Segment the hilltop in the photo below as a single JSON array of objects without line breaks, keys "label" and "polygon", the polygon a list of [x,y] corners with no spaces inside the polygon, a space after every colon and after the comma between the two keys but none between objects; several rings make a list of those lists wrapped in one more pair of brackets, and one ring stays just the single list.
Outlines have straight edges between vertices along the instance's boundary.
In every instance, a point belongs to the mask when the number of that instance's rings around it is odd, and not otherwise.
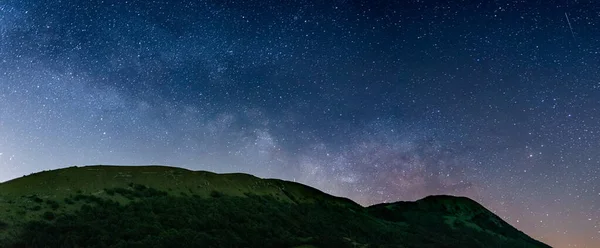
[{"label": "hilltop", "polygon": [[260,247],[532,247],[550,247],[525,235],[471,199],[451,196],[430,196],[415,202],[400,202],[363,207],[349,199],[332,196],[309,186],[276,179],[263,179],[243,173],[221,174],[162,166],[85,166],[40,172],[0,184],[0,246],[5,247]]}]

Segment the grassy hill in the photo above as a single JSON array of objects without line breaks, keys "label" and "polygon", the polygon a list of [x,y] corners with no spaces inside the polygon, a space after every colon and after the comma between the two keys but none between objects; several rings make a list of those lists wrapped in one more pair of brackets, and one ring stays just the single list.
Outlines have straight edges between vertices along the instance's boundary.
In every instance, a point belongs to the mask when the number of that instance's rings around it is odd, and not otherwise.
[{"label": "grassy hill", "polygon": [[335,197],[301,184],[275,179],[262,179],[246,174],[220,174],[161,166],[86,166],[40,172],[0,184],[0,247],[263,247],[548,247],[517,230],[477,203],[467,198],[447,196],[430,196],[416,202],[400,202],[389,204],[380,204],[365,208],[346,198]]}]

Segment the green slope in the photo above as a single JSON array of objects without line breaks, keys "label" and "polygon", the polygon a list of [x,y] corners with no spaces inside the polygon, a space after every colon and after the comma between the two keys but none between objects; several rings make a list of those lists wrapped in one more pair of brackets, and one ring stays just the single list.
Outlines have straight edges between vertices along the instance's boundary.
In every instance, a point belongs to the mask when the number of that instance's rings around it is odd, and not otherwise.
[{"label": "green slope", "polygon": [[429,196],[415,202],[402,202],[379,204],[368,207],[368,212],[373,216],[382,219],[398,223],[408,223],[413,226],[425,227],[425,231],[436,235],[439,239],[458,240],[452,242],[465,242],[479,244],[483,245],[492,242],[488,240],[507,241],[515,241],[521,243],[519,247],[547,247],[546,245],[529,237],[525,234],[513,227],[478,203],[466,197],[461,197],[442,195],[436,196]]},{"label": "green slope", "polygon": [[274,179],[262,179],[246,174],[220,174],[161,166],[86,166],[41,172],[0,184],[0,245],[6,247],[266,247],[549,247],[520,232],[475,202],[466,198],[443,196],[428,197],[414,203],[404,202],[377,205],[365,208],[345,198],[335,197],[301,184]]}]

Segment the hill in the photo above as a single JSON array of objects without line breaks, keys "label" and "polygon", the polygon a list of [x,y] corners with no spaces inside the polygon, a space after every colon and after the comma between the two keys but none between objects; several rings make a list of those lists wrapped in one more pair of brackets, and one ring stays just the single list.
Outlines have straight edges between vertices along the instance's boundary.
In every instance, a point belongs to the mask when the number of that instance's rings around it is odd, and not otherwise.
[{"label": "hill", "polygon": [[533,247],[549,247],[517,230],[477,203],[467,198],[450,196],[430,196],[415,202],[401,202],[363,207],[348,199],[329,195],[305,185],[276,179],[262,179],[242,173],[222,174],[161,166],[88,166],[74,167],[37,173],[0,184],[0,246],[5,247]]}]

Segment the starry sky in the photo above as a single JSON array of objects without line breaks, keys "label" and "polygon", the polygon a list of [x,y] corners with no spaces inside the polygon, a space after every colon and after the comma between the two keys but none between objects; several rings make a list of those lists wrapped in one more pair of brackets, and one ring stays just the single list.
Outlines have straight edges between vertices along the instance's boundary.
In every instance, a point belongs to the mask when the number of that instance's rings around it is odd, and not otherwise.
[{"label": "starry sky", "polygon": [[600,247],[600,4],[593,1],[440,1],[293,0],[287,1],[255,0],[238,1],[208,0],[86,0],[0,0],[0,182],[39,171],[75,165],[104,164],[138,165],[158,164],[218,172],[241,172],[296,181],[336,195],[348,197],[364,205],[402,200],[415,200],[431,194],[452,194],[472,197],[528,235],[556,247]]}]

